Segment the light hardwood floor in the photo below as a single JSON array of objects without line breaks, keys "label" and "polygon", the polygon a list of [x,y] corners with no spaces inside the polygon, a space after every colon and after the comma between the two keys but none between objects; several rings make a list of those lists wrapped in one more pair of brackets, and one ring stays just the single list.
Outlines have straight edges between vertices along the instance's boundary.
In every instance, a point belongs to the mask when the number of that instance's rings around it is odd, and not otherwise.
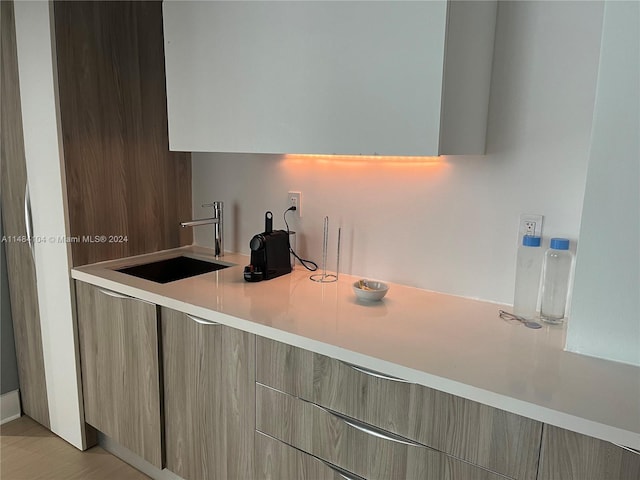
[{"label": "light hardwood floor", "polygon": [[150,478],[99,447],[94,447],[84,452],[80,451],[24,415],[23,417],[0,426],[0,479],[5,480],[35,480],[39,479],[54,480],[141,480]]}]

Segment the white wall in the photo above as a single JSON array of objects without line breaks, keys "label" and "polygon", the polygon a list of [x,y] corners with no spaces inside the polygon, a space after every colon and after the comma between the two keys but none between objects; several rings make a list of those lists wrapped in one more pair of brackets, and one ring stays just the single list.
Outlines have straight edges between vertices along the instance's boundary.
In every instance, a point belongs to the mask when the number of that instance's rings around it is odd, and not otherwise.
[{"label": "white wall", "polygon": [[[302,253],[319,261],[321,254],[323,216],[329,215],[333,242],[339,224],[343,231],[341,271],[459,295],[507,303],[512,303],[519,213],[539,213],[545,215],[545,236],[578,237],[585,183],[601,35],[603,5],[599,2],[503,2],[499,5],[486,157],[443,157],[439,163],[382,162],[378,160],[350,161],[283,158],[279,156],[199,153],[193,155],[193,183],[194,215],[201,217],[210,214],[199,206],[214,200],[226,201],[226,249],[248,253],[249,238],[263,229],[264,210],[271,209],[276,216],[275,228],[281,228],[288,189],[303,191],[303,218],[290,226],[301,233],[297,241]],[[212,228],[196,228],[196,243],[212,246]]]},{"label": "white wall", "polygon": [[640,2],[608,2],[605,8],[601,60],[594,117],[592,140],[575,276],[572,316],[567,335],[567,349],[584,354],[640,365]]}]

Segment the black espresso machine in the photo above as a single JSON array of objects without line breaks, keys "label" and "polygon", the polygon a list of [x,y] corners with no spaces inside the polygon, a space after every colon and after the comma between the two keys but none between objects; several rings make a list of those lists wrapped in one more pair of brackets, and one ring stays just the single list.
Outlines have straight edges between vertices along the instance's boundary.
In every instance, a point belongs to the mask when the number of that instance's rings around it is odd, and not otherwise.
[{"label": "black espresso machine", "polygon": [[265,231],[253,236],[250,242],[251,258],[251,263],[244,268],[244,279],[250,282],[254,282],[271,279],[291,272],[289,235],[287,231],[281,230],[273,230],[273,215],[271,211],[267,211],[265,215]]}]

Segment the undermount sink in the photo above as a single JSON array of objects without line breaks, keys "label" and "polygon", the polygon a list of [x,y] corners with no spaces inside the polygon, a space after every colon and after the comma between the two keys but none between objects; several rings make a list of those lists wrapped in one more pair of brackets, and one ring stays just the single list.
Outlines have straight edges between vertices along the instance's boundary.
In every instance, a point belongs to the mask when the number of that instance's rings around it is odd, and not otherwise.
[{"label": "undermount sink", "polygon": [[223,264],[211,262],[184,256],[181,256],[155,262],[117,269],[116,271],[162,284],[199,275],[226,268],[230,266]]}]

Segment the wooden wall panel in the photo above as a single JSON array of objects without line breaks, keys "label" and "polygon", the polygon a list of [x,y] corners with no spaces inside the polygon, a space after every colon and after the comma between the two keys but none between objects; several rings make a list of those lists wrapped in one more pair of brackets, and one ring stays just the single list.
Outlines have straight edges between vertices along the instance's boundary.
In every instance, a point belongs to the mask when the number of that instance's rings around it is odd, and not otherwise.
[{"label": "wooden wall panel", "polygon": [[[192,214],[190,153],[168,151],[168,142],[161,2],[55,2],[54,9],[61,118],[68,200],[70,236],[79,236],[81,241],[72,243],[73,266],[160,250],[192,243],[192,229],[182,229],[178,222],[190,219]],[[127,242],[83,242],[83,236],[101,236],[126,235]]]}]

